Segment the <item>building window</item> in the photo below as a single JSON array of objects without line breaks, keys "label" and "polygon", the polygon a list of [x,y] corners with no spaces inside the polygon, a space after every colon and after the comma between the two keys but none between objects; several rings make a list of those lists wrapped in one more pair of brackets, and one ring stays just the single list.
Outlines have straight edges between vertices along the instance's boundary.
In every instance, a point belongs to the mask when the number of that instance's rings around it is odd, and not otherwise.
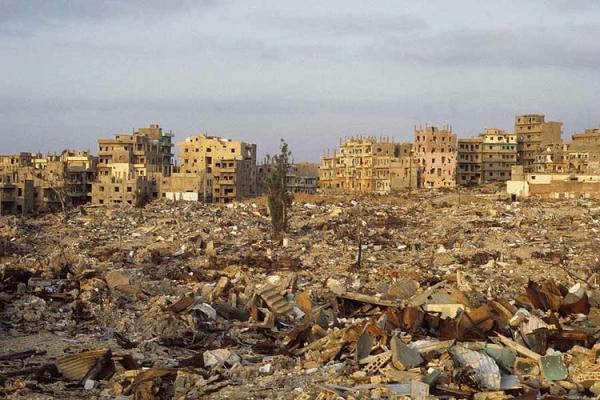
[{"label": "building window", "polygon": [[127,187],[127,192],[130,193],[132,192],[132,187],[130,186]]},{"label": "building window", "polygon": [[100,186],[99,189],[100,192],[104,192],[104,186]]},{"label": "building window", "polygon": [[114,192],[119,192],[120,190],[121,189],[117,186],[115,187],[114,188]]}]

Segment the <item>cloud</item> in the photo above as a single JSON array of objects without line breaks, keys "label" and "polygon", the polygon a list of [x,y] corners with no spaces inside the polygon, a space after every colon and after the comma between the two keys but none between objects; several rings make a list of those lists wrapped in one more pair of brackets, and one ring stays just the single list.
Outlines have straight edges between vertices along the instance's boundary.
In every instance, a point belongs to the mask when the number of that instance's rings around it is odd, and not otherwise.
[{"label": "cloud", "polygon": [[596,10],[596,11],[600,9],[600,3],[596,0],[579,0],[575,1],[571,0],[555,0],[553,3],[558,10],[562,12],[576,13],[587,12],[591,10]]},{"label": "cloud", "polygon": [[422,31],[428,29],[428,24],[424,19],[409,15],[399,15],[395,16],[379,15],[358,15],[316,16],[295,16],[280,18],[273,20],[269,20],[270,24],[280,29],[290,30],[296,32],[309,33],[317,35],[324,35],[322,34],[337,36],[341,35],[348,36],[373,36],[395,34],[403,34],[409,32]]},{"label": "cloud", "polygon": [[[363,48],[361,57],[371,56],[404,64],[428,65],[441,69],[448,67],[507,67],[519,69],[527,69],[553,67],[575,69],[597,69],[600,65],[600,42],[595,39],[595,35],[583,34],[581,26],[574,26],[569,29],[564,29],[562,35],[557,35],[542,28],[528,27],[522,30],[488,29],[467,29],[443,31],[417,39],[388,39],[380,44]],[[588,25],[585,29],[588,33],[598,27]]]},{"label": "cloud", "polygon": [[159,0],[54,0],[1,0],[0,5],[0,24],[4,25],[0,32],[0,36],[6,36],[2,33],[20,33],[24,36],[45,27],[57,27],[76,22],[103,22],[123,18],[131,18],[145,20],[149,20],[148,23],[160,23],[160,19],[175,13],[189,13],[193,11],[210,9],[222,3],[217,0],[171,0],[167,1]]}]

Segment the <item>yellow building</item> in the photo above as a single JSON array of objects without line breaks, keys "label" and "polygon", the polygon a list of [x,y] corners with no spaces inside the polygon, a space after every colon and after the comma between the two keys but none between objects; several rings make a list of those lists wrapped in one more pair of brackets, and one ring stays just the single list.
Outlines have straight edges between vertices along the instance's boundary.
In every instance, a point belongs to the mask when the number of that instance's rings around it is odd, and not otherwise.
[{"label": "yellow building", "polygon": [[201,187],[215,203],[228,203],[235,200],[257,196],[256,169],[256,145],[219,137],[203,134],[186,138],[183,142],[178,142],[180,163],[179,173],[187,175],[186,179],[194,191]]},{"label": "yellow building", "polygon": [[514,132],[517,136],[517,163],[523,166],[525,173],[534,172],[535,168],[536,155],[539,151],[543,151],[549,146],[561,145],[562,141],[561,137],[562,131],[562,122],[545,122],[545,116],[540,114],[516,115]]},{"label": "yellow building", "polygon": [[[159,197],[161,179],[171,174],[173,166],[172,141],[173,133],[162,130],[158,124],[152,124],[148,127],[139,129],[131,134],[120,134],[111,139],[98,139],[99,150],[98,179],[92,186],[92,203],[97,204],[117,204],[126,203],[140,205],[148,201]],[[121,187],[125,189],[128,194],[123,198]]]},{"label": "yellow building", "polygon": [[[410,167],[417,164],[412,164],[412,146],[408,144],[398,144],[387,139],[378,141],[375,137],[354,137],[346,139],[341,145],[339,149],[334,151],[332,155],[325,155],[322,159],[319,174],[321,189],[325,191],[356,192],[385,194],[393,191],[408,188],[411,183],[416,186],[416,172],[411,174]],[[415,180],[409,179],[411,175],[415,175]]]}]

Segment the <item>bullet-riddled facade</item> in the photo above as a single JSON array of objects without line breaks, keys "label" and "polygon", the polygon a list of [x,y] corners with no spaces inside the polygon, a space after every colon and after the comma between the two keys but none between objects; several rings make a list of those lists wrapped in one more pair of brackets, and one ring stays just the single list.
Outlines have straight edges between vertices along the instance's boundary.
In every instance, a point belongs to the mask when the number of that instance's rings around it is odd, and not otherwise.
[{"label": "bullet-riddled facade", "polygon": [[323,156],[320,168],[320,186],[323,191],[342,191],[385,194],[397,190],[402,190],[401,186],[403,182],[410,183],[408,176],[404,177],[405,165],[408,169],[412,164],[409,157],[413,157],[410,144],[395,143],[390,140],[378,140],[373,136],[348,138],[330,155]]},{"label": "bullet-riddled facade", "polygon": [[202,187],[203,192],[214,202],[223,204],[257,195],[256,166],[256,145],[204,134],[186,138],[183,142],[178,142],[180,164],[178,173],[185,174],[189,177],[196,176],[195,188]]},{"label": "bullet-riddled facade", "polygon": [[418,186],[424,188],[431,188],[454,187],[456,184],[456,162],[457,136],[452,132],[451,128],[446,126],[441,129],[434,126],[427,126],[424,128],[414,130],[414,141],[415,153],[418,165]]}]

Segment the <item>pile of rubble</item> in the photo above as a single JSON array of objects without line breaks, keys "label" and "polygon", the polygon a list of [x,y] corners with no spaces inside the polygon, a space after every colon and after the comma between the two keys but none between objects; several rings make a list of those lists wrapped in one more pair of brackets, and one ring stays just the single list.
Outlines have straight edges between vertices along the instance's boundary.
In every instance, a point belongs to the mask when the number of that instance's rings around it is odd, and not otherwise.
[{"label": "pile of rubble", "polygon": [[280,242],[271,241],[267,210],[259,201],[225,206],[155,203],[142,210],[83,207],[64,222],[62,216],[46,215],[36,219],[1,219],[0,234],[0,395],[16,398],[89,398],[114,399],[275,398],[298,399],[377,398],[474,398],[478,399],[593,398],[600,395],[600,343],[600,291],[597,280],[600,207],[591,201],[575,201],[511,203],[493,196],[465,193],[426,197],[417,193],[406,197],[372,198],[315,197],[293,204],[290,233]]}]

